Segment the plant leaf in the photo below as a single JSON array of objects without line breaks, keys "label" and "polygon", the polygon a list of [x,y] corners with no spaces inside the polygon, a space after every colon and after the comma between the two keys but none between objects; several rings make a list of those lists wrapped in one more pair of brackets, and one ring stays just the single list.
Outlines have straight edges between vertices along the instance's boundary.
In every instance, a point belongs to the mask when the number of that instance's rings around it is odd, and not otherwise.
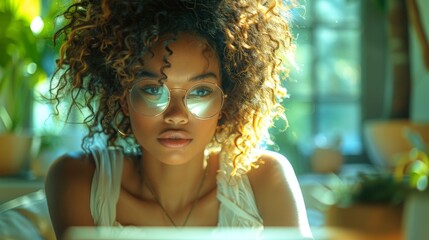
[{"label": "plant leaf", "polygon": [[13,128],[13,123],[11,118],[9,114],[4,106],[0,106],[0,121],[1,119],[6,129],[9,130]]}]

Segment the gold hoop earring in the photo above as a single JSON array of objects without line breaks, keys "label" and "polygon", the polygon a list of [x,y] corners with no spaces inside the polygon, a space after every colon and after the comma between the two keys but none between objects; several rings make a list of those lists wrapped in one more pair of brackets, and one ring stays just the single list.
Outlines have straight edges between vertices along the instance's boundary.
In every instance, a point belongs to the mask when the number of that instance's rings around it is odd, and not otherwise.
[{"label": "gold hoop earring", "polygon": [[121,111],[117,111],[115,115],[113,120],[113,124],[115,129],[122,138],[125,138],[129,135],[125,133],[121,130],[120,130],[118,122],[118,115],[120,112]]}]

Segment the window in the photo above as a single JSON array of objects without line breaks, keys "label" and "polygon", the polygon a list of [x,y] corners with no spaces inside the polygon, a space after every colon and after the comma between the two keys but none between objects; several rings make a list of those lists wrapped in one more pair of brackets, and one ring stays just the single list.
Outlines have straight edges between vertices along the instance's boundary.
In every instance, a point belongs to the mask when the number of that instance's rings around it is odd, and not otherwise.
[{"label": "window", "polygon": [[348,156],[358,155],[362,152],[360,104],[360,56],[361,50],[360,35],[361,31],[360,16],[361,2],[356,0],[313,0],[305,2],[305,7],[295,11],[293,21],[293,33],[296,39],[297,49],[296,58],[299,69],[292,70],[289,79],[285,84],[291,97],[283,102],[289,122],[289,128],[284,132],[280,132],[281,126],[274,129],[272,133],[278,146],[277,150],[289,158],[298,172],[306,168],[304,159],[309,157],[315,147],[325,147],[337,145],[343,155]]}]

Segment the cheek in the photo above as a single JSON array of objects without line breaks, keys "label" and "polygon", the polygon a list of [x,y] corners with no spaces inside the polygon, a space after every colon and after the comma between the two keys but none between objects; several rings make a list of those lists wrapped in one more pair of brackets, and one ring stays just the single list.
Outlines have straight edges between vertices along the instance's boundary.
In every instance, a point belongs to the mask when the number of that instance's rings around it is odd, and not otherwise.
[{"label": "cheek", "polygon": [[158,122],[153,118],[147,118],[139,116],[136,116],[135,113],[130,112],[130,118],[132,131],[136,139],[138,140],[142,139],[145,135],[148,135],[152,133],[150,132],[155,130],[155,124]]},{"label": "cheek", "polygon": [[209,120],[207,120],[201,121],[200,128],[199,126],[199,131],[204,132],[205,135],[207,135],[207,137],[212,138],[215,133],[217,128],[218,119],[217,117]]}]

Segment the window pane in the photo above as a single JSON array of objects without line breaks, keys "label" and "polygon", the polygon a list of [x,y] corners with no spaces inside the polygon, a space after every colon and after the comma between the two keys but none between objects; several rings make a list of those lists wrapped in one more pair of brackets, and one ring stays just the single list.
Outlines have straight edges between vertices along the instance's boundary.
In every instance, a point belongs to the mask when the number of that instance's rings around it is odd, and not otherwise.
[{"label": "window pane", "polygon": [[313,104],[309,102],[295,101],[287,101],[285,105],[286,110],[286,114],[289,126],[285,129],[285,123],[277,123],[275,127],[270,130],[275,139],[274,138],[275,143],[279,145],[281,152],[287,154],[289,153],[281,151],[287,146],[294,146],[304,152],[308,152],[309,148],[308,143],[311,142],[313,134],[312,127],[314,116]]},{"label": "window pane", "polygon": [[314,117],[313,104],[308,102],[296,101],[289,101],[285,103],[286,112],[287,120],[288,118],[289,127],[286,132],[287,137],[293,142],[300,143],[308,141],[311,138],[312,134],[311,128],[312,120]]},{"label": "window pane", "polygon": [[309,102],[296,101],[289,99],[284,102],[284,105],[286,109],[286,115],[288,119],[289,126],[285,131],[285,124],[282,122],[278,122],[274,128],[270,129],[271,136],[276,145],[274,146],[268,146],[268,148],[276,151],[282,154],[288,158],[298,173],[308,171],[308,167],[305,160],[311,153],[313,133],[312,127],[314,116],[313,104]]},{"label": "window pane", "polygon": [[317,133],[315,141],[317,145],[329,145],[334,143],[338,138],[341,142],[341,148],[343,153],[348,155],[359,154],[361,150],[360,123],[361,116],[360,115],[360,107],[358,103],[353,102],[351,103],[323,103],[319,105],[318,110],[319,119]]},{"label": "window pane", "polygon": [[309,98],[313,95],[313,90],[311,81],[313,48],[310,37],[309,29],[298,29],[293,32],[296,37],[297,47],[295,54],[296,63],[297,67],[291,67],[290,75],[289,80],[286,84],[286,88],[288,89],[289,93],[293,94],[292,98]]},{"label": "window pane", "polygon": [[315,18],[320,22],[337,24],[338,23],[343,24],[347,23],[348,24],[358,25],[360,22],[360,9],[361,5],[360,0],[311,0],[315,2],[314,11],[315,9]]},{"label": "window pane", "polygon": [[360,41],[359,32],[356,30],[340,30],[320,27],[315,30],[315,39],[317,55],[316,72],[316,77],[318,78],[317,87],[317,93],[322,96],[328,97],[347,97],[349,96],[357,98],[360,94]]},{"label": "window pane", "polygon": [[298,1],[299,5],[291,9],[290,16],[291,14],[292,19],[291,19],[294,25],[295,26],[299,27],[311,25],[311,24],[314,20],[313,13],[312,15],[314,3],[313,0],[300,0]]}]

